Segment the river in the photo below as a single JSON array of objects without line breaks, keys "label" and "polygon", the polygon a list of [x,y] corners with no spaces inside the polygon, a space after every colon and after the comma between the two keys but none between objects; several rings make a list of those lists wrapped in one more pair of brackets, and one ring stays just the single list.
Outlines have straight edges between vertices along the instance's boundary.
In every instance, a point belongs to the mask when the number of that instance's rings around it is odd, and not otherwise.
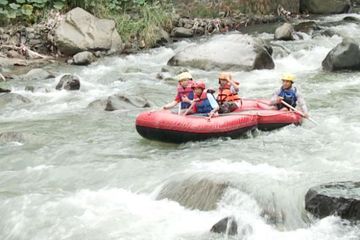
[{"label": "river", "polygon": [[[304,211],[304,197],[308,189],[317,184],[344,180],[359,181],[360,163],[360,73],[351,71],[335,73],[324,72],[320,64],[329,51],[343,40],[339,35],[311,37],[303,33],[304,39],[290,42],[277,41],[272,42],[290,51],[288,55],[278,48],[274,53],[275,69],[246,72],[233,72],[233,77],[241,83],[240,95],[247,98],[268,98],[281,85],[280,76],[285,72],[296,74],[298,87],[302,90],[313,118],[321,124],[316,126],[310,122],[305,122],[302,127],[290,126],[271,132],[259,132],[240,139],[214,139],[201,142],[190,142],[180,145],[155,142],[143,139],[135,130],[135,117],[144,109],[108,112],[86,108],[89,103],[116,93],[133,93],[147,98],[155,108],[173,100],[176,83],[157,79],[157,75],[176,51],[194,42],[185,41],[134,55],[105,58],[88,67],[77,67],[65,65],[51,65],[44,67],[60,75],[67,72],[77,74],[81,79],[81,90],[77,92],[56,91],[55,86],[60,78],[33,82],[14,81],[10,83],[13,91],[31,99],[32,103],[14,107],[2,108],[0,114],[0,132],[14,131],[24,133],[25,141],[0,144],[0,240],[63,240],[166,239],[232,239],[227,236],[209,233],[211,226],[224,217],[233,215],[238,222],[239,229],[244,227],[250,229],[247,233],[233,239],[264,240],[272,239],[313,240],[354,240],[360,238],[360,227],[350,225],[334,216],[317,220]],[[237,187],[228,190],[218,204],[217,209],[210,211],[190,210],[171,200],[156,200],[157,193],[165,183],[193,175],[229,181]],[[327,26],[331,30],[360,40],[360,26],[356,23],[328,24],[343,18],[345,14],[316,19],[319,23]],[[216,87],[218,71],[205,71],[190,69],[195,79],[203,79],[210,86]],[[275,205],[275,212],[283,217],[282,223],[272,224],[263,217],[261,209]],[[24,85],[32,85],[39,89],[34,92],[24,91]],[[273,34],[261,33],[262,38],[272,38]]]}]

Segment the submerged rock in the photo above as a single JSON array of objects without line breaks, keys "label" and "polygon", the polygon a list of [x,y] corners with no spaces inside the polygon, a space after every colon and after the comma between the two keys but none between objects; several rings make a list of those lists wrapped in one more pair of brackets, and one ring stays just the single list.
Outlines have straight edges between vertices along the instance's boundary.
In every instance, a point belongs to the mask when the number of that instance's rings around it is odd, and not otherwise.
[{"label": "submerged rock", "polygon": [[56,87],[56,90],[63,90],[61,89],[68,90],[79,90],[80,88],[80,81],[79,77],[69,74],[65,74],[67,75],[62,76],[59,82]]},{"label": "submerged rock", "polygon": [[21,79],[28,81],[32,81],[43,80],[51,78],[54,78],[55,76],[49,72],[43,69],[39,68],[36,68],[29,71],[29,72],[24,75],[20,76]]},{"label": "submerged rock", "polygon": [[341,217],[341,218],[353,221],[360,221],[360,182],[337,182],[317,186],[310,189],[307,193],[305,197],[305,209],[317,217],[322,218],[332,215],[336,215]]},{"label": "submerged rock", "polygon": [[9,105],[7,104],[14,105],[18,105],[26,103],[30,103],[31,102],[30,99],[27,98],[15,93],[0,93],[0,108]]},{"label": "submerged rock", "polygon": [[26,141],[25,140],[24,134],[16,132],[2,132],[4,133],[0,133],[0,143],[18,142],[22,143]]},{"label": "submerged rock", "polygon": [[294,30],[297,32],[303,32],[308,34],[316,30],[320,30],[320,28],[316,22],[314,21],[305,21],[307,22],[302,22],[294,26]]},{"label": "submerged rock", "polygon": [[107,102],[107,100],[105,99],[100,99],[96,100],[88,104],[87,108],[92,109],[99,110],[103,110],[101,111],[105,110]]},{"label": "submerged rock", "polygon": [[111,111],[127,109],[139,108],[143,108],[150,107],[150,103],[145,99],[137,96],[127,96],[119,94],[115,94],[115,95],[109,97],[107,100],[105,108],[106,111]]},{"label": "submerged rock", "polygon": [[212,232],[219,233],[223,233],[229,235],[234,235],[238,234],[238,226],[236,220],[232,217],[226,217],[218,222],[212,227],[210,231]]},{"label": "submerged rock", "polygon": [[196,209],[204,211],[208,211],[213,210],[217,208],[217,203],[219,202],[227,188],[229,187],[229,183],[225,182],[218,182],[213,180],[207,179],[199,179],[195,177],[191,177],[182,181],[173,181],[166,184],[161,190],[157,197],[158,200],[163,199],[169,199],[177,202],[181,205],[187,208],[192,209]]},{"label": "submerged rock", "polygon": [[348,13],[351,8],[351,1],[349,0],[326,0],[328,1],[320,0],[301,0],[300,3],[300,8],[302,12],[305,12],[317,14],[332,14],[337,13],[335,14],[342,13]]},{"label": "submerged rock", "polygon": [[247,35],[237,34],[232,34],[228,35],[218,35],[203,43],[200,43],[189,47],[179,52],[169,60],[168,64],[176,66],[194,67],[206,70],[212,70],[216,69],[227,70],[244,70],[249,71],[255,69],[271,69],[275,67],[272,57],[266,49],[264,45],[259,44],[259,41]]},{"label": "submerged rock", "polygon": [[355,42],[351,40],[347,39],[344,39],[342,43],[338,44],[335,48],[331,50],[323,61],[322,66],[324,70],[332,71],[345,70],[360,70],[360,52],[359,45]]}]

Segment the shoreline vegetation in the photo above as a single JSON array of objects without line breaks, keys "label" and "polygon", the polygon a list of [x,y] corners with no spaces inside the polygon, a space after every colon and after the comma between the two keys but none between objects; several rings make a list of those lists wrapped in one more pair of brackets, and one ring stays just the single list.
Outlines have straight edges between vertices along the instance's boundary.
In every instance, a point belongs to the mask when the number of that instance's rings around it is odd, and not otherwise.
[{"label": "shoreline vegetation", "polygon": [[[69,63],[76,63],[75,59],[69,59],[77,53],[90,50],[91,54],[82,54],[88,58],[81,61],[79,65],[90,63],[92,58],[115,54],[130,54],[143,50],[161,46],[181,39],[245,29],[246,27],[258,24],[281,22],[291,22],[295,19],[307,18],[312,13],[322,14],[349,12],[356,1],[350,3],[349,0],[343,0],[344,4],[336,5],[325,3],[321,4],[314,9],[310,2],[317,0],[272,0],[226,0],[222,1],[206,0],[197,0],[193,1],[185,0],[174,1],[170,0],[87,0],[0,0],[0,66],[15,65],[28,65],[27,62],[17,60],[9,61],[9,59],[21,59],[25,60],[42,59],[68,59]],[[90,38],[109,38],[108,43],[95,44],[77,49],[63,50],[65,45],[70,42],[65,34],[72,35],[68,29],[64,29],[61,37],[55,32],[64,19],[75,28],[80,28],[73,18],[82,24],[88,21],[98,21],[95,25],[99,28],[98,35],[89,34]],[[69,12],[80,8],[72,18],[67,16]],[[111,29],[108,35],[102,33],[102,28]],[[115,40],[117,47],[103,45],[112,45]],[[59,44],[59,38],[67,38]],[[84,42],[84,39],[76,39],[80,42]],[[106,25],[105,21],[112,21]],[[117,36],[113,39],[115,31]],[[333,0],[329,2],[340,2]],[[84,31],[79,33],[84,35]]]}]

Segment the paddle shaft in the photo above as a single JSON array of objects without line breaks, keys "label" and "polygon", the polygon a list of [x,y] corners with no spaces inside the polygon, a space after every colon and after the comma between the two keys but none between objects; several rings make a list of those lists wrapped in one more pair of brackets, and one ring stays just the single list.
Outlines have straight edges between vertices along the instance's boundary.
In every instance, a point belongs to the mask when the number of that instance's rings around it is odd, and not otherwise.
[{"label": "paddle shaft", "polygon": [[287,103],[283,100],[281,100],[281,103],[287,107],[298,113],[303,117],[309,120],[315,124],[318,125],[318,123],[314,120],[308,116],[307,116],[302,112],[298,110],[289,104]]}]

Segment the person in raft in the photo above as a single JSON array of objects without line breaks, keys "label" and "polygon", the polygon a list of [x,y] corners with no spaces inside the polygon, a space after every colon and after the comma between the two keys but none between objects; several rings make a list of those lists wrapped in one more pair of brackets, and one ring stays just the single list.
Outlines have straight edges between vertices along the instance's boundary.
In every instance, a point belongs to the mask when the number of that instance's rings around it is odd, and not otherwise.
[{"label": "person in raft", "polygon": [[[193,100],[194,96],[194,93],[192,88],[193,82],[194,84],[191,74],[188,72],[184,72],[175,77],[178,79],[177,94],[174,101],[171,102],[162,107],[164,108],[162,109],[169,109],[175,107],[179,102],[180,104],[180,110],[184,110],[189,108],[191,104],[182,100],[186,97],[187,100]],[[180,113],[182,111],[179,111],[179,115]]]},{"label": "person in raft", "polygon": [[227,113],[231,112],[235,110],[241,106],[241,100],[238,94],[239,90],[239,83],[233,80],[231,74],[226,72],[221,72],[218,79],[219,81],[219,85],[217,98],[217,102],[218,102],[220,106],[219,113]]},{"label": "person in raft", "polygon": [[187,99],[186,98],[183,100],[191,104],[190,108],[183,114],[185,115],[193,113],[197,113],[208,114],[209,118],[213,117],[217,112],[219,110],[219,106],[214,96],[213,97],[214,90],[210,90],[206,89],[205,84],[203,81],[199,81],[193,84],[194,94],[194,98],[193,100]]},{"label": "person in raft", "polygon": [[284,74],[282,77],[282,85],[279,89],[275,91],[271,99],[271,104],[275,106],[277,110],[291,110],[281,102],[283,101],[295,108],[298,104],[300,107],[300,109],[303,113],[305,117],[309,117],[308,110],[305,101],[302,96],[299,90],[294,86],[293,85],[295,81],[295,76],[291,74]]}]

